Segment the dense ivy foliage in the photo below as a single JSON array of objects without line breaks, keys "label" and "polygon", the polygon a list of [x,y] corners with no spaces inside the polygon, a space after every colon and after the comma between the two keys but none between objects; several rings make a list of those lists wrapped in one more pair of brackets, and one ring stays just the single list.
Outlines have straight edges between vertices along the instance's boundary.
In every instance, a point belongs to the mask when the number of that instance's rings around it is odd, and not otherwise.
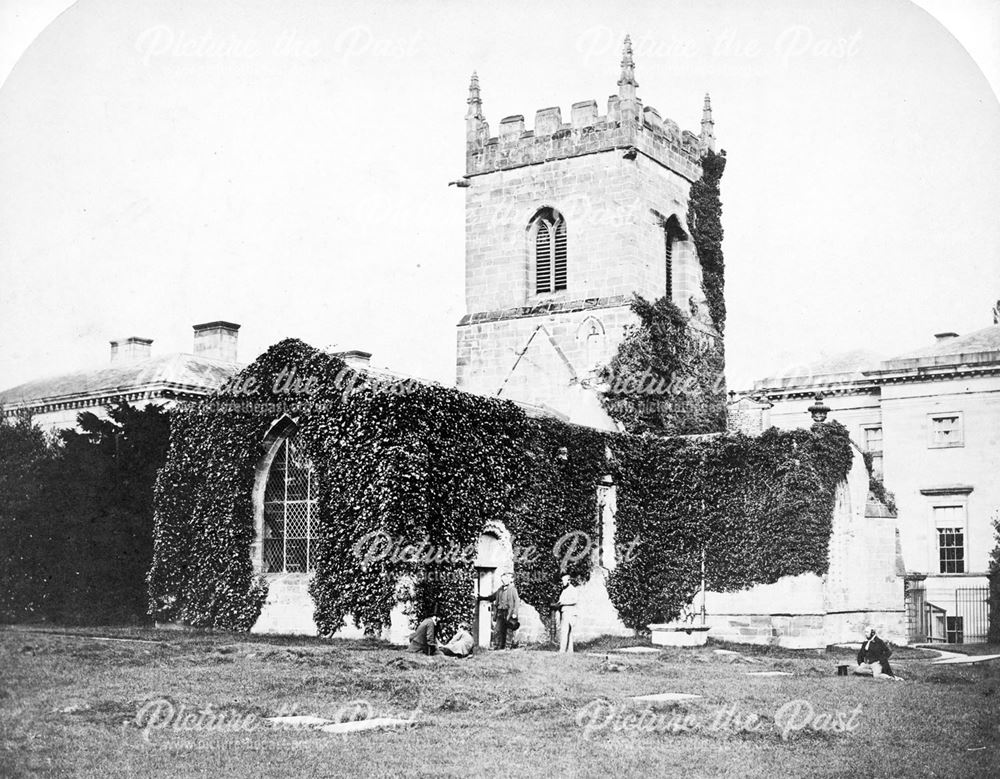
[{"label": "dense ivy foliage", "polygon": [[220,412],[197,407],[175,412],[167,460],[158,477],[155,490],[154,559],[148,576],[151,616],[162,621],[182,621],[193,626],[248,630],[257,618],[267,591],[262,583],[254,581],[249,549],[253,538],[252,502],[253,475],[258,452],[253,444],[260,439],[264,422],[247,414]]},{"label": "dense ivy foliage", "polygon": [[826,571],[836,483],[847,478],[853,456],[847,430],[837,422],[786,432],[772,429],[755,438],[739,435],[689,439],[622,436],[616,450],[618,494],[617,533],[620,541],[641,540],[633,559],[621,561],[609,579],[609,593],[625,624],[636,628],[674,618],[700,587],[701,558],[704,550],[708,589],[729,591],[777,581],[782,576]]},{"label": "dense ivy foliage", "polygon": [[718,154],[709,149],[701,160],[703,176],[691,186],[687,219],[702,270],[702,285],[713,322],[721,335],[725,331],[726,309],[724,294],[724,258],[722,248],[723,233],[720,182],[726,166],[725,150]]},{"label": "dense ivy foliage", "polygon": [[[517,489],[523,482],[527,459],[523,446],[528,421],[515,405],[439,387],[417,385],[403,395],[368,387],[350,394],[338,414],[313,420],[301,433],[332,443],[325,480],[329,488],[321,497],[322,533],[319,562],[312,588],[319,631],[327,636],[340,628],[349,612],[365,628],[376,631],[387,625],[398,581],[404,577],[413,584],[413,621],[436,611],[445,626],[473,617],[473,565],[476,544],[489,519],[508,519],[518,498]],[[381,554],[364,540],[379,532],[390,543],[389,554]],[[400,554],[395,550],[413,546],[416,555]]]},{"label": "dense ivy foliage", "polygon": [[546,618],[562,571],[586,580],[593,568],[600,531],[595,487],[609,471],[619,478],[617,543],[639,543],[639,556],[620,564],[612,581],[612,597],[629,624],[645,624],[651,613],[666,614],[690,594],[703,539],[708,539],[713,584],[736,587],[825,566],[834,483],[846,474],[841,436],[836,425],[795,433],[767,433],[763,438],[667,439],[602,433],[549,419],[530,419],[513,403],[423,384],[392,385],[372,374],[351,371],[337,358],[290,339],[271,348],[216,395],[176,414],[167,461],[157,482],[154,564],[149,577],[151,610],[160,618],[244,631],[257,619],[267,590],[262,578],[254,576],[250,550],[254,539],[253,490],[262,473],[263,443],[279,417],[288,416],[298,446],[313,462],[319,491],[317,564],[311,587],[319,633],[331,636],[350,617],[370,633],[387,627],[393,606],[408,601],[413,622],[436,610],[446,627],[473,614],[475,543],[492,522],[502,522],[513,538],[517,586],[523,599]]},{"label": "dense ivy foliage", "polygon": [[677,435],[719,432],[725,429],[726,399],[722,350],[711,341],[698,337],[689,326],[688,317],[666,296],[651,303],[637,294],[631,307],[641,323],[624,340],[606,369],[602,402],[609,415],[631,433],[651,432],[663,435]]},{"label": "dense ivy foliage", "polygon": [[[239,630],[253,626],[266,596],[266,583],[254,575],[250,552],[254,534],[252,494],[263,452],[261,443],[276,419],[284,414],[295,420],[295,441],[313,463],[319,488],[317,570],[311,584],[317,626],[323,636],[337,632],[349,615],[364,629],[375,633],[388,625],[391,610],[402,594],[412,601],[412,620],[436,611],[447,625],[473,614],[473,563],[476,542],[490,520],[504,521],[519,547],[539,543],[536,557],[518,560],[518,583],[526,600],[543,610],[559,586],[552,584],[558,572],[545,543],[569,529],[593,530],[595,485],[603,452],[598,433],[556,423],[530,421],[515,404],[431,385],[387,382],[350,370],[338,359],[292,339],[275,345],[214,396],[177,414],[168,460],[157,484],[156,558],[149,578],[151,610],[161,619]],[[590,458],[575,452],[577,440],[591,439]],[[560,446],[575,450],[565,462],[557,458]],[[584,576],[590,568],[582,561],[574,572]]]},{"label": "dense ivy foliage", "polygon": [[548,620],[550,604],[557,600],[561,590],[560,575],[567,572],[579,582],[590,577],[600,533],[595,491],[597,483],[609,471],[604,434],[598,431],[545,418],[533,423],[525,444],[530,460],[520,503],[508,522],[516,543],[521,545],[516,562],[516,585],[522,599],[534,607],[544,620]]},{"label": "dense ivy foliage", "polygon": [[67,430],[47,438],[28,418],[0,423],[0,537],[4,538],[0,558],[0,614],[7,619],[46,619],[63,622],[114,622],[144,620],[146,613],[144,579],[152,558],[152,485],[165,456],[169,429],[169,415],[151,404],[142,410],[121,404],[110,408],[108,419],[86,412],[77,417],[81,432]]}]

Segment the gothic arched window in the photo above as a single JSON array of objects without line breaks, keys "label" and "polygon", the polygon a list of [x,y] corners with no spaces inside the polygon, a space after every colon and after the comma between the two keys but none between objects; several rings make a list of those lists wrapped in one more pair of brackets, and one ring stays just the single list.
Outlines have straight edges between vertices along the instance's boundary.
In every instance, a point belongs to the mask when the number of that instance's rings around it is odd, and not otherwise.
[{"label": "gothic arched window", "polygon": [[665,292],[668,299],[673,300],[674,284],[674,254],[676,242],[688,239],[680,225],[677,217],[673,215],[662,223],[664,233],[665,249]]},{"label": "gothic arched window", "polygon": [[567,230],[565,220],[559,212],[551,208],[542,208],[532,219],[529,229],[530,244],[533,258],[535,294],[561,291],[567,289]]},{"label": "gothic arched window", "polygon": [[313,466],[306,456],[298,450],[290,438],[286,438],[281,444],[273,460],[267,477],[263,505],[263,573],[308,572],[315,570],[317,492]]}]

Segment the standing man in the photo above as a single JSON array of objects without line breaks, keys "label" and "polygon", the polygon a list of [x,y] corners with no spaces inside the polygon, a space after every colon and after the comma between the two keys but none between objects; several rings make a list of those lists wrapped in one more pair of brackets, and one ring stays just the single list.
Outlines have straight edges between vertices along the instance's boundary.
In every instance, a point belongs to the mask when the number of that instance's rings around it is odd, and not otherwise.
[{"label": "standing man", "polygon": [[416,630],[410,637],[409,652],[431,655],[435,654],[437,645],[436,638],[436,627],[439,617],[435,614],[423,620],[418,626]]},{"label": "standing man", "polygon": [[[520,599],[513,581],[513,573],[508,571],[502,574],[500,587],[493,595],[495,627],[494,638],[494,645],[496,649],[506,649],[509,625],[510,621],[517,621],[520,603]],[[512,644],[514,630],[510,630]]]},{"label": "standing man", "polygon": [[579,597],[578,588],[572,584],[571,577],[567,574],[562,575],[562,585],[563,589],[560,595],[558,603],[560,614],[560,652],[571,653],[575,650],[573,643],[574,638],[573,633],[577,615],[577,608]]}]

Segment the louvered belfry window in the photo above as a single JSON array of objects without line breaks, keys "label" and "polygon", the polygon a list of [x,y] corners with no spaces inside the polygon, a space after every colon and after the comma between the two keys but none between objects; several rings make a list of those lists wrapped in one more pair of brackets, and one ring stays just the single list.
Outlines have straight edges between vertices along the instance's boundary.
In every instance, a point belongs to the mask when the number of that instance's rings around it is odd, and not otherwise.
[{"label": "louvered belfry window", "polygon": [[565,221],[560,213],[547,207],[538,212],[533,221],[534,233],[535,294],[554,292],[567,289],[568,278],[567,271],[567,230]]},{"label": "louvered belfry window", "polygon": [[266,486],[264,500],[263,571],[272,573],[309,572],[315,570],[315,557],[317,497],[314,470],[312,465],[303,453],[299,452],[291,440],[286,439],[281,445],[272,463]]}]

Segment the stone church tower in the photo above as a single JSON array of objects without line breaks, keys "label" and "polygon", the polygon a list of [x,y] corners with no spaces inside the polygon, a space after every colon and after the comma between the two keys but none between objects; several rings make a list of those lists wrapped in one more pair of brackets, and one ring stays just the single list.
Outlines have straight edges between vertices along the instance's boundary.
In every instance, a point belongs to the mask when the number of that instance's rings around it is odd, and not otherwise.
[{"label": "stone church tower", "polygon": [[594,99],[573,104],[568,122],[564,122],[559,106],[537,110],[533,130],[526,129],[522,114],[501,119],[497,136],[492,136],[483,112],[478,77],[473,73],[468,96],[466,174],[459,184],[466,189],[466,313],[457,328],[457,387],[468,391],[546,406],[582,424],[610,427],[594,391],[595,368],[607,364],[637,319],[628,306],[634,292],[652,301],[668,294],[684,313],[693,312],[691,326],[717,339],[705,302],[700,267],[686,222],[690,185],[701,177],[700,156],[715,145],[710,101],[706,94],[700,135],[678,130],[678,125],[638,99],[632,45],[626,36],[617,93],[608,98],[606,115],[600,115]]}]

